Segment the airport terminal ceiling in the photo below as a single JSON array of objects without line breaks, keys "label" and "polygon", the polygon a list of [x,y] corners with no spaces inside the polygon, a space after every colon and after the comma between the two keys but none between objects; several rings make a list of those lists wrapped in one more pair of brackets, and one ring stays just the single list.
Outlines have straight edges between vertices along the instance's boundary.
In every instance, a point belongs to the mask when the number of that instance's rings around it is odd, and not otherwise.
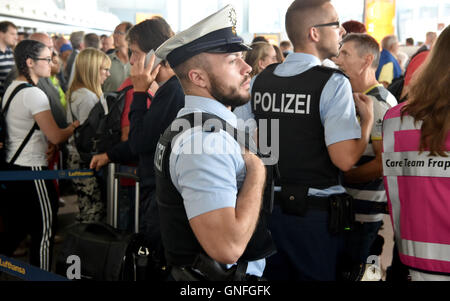
[{"label": "airport terminal ceiling", "polygon": [[[98,33],[111,33],[120,21],[138,22],[153,15],[159,15],[165,18],[176,32],[180,31],[207,15],[228,4],[232,4],[236,9],[238,17],[237,31],[249,43],[255,34],[274,34],[279,40],[287,38],[284,29],[284,15],[292,0],[132,0],[42,0],[38,1],[30,0],[1,0],[0,5],[0,19],[10,19],[27,31],[43,30],[48,32],[69,34],[73,31],[81,29]],[[341,21],[353,20],[364,21],[368,14],[373,8],[372,4],[381,5],[381,13],[374,18],[383,18],[387,9],[392,10],[392,29],[402,43],[407,37],[412,37],[417,41],[422,41],[427,31],[438,31],[443,26],[450,24],[450,0],[331,0],[339,14]]]}]

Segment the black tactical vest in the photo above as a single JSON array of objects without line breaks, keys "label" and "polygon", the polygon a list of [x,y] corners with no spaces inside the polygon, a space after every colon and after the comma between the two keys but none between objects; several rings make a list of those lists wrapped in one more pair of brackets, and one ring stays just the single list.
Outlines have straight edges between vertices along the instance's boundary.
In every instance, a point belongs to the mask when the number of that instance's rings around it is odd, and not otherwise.
[{"label": "black tactical vest", "polygon": [[298,184],[305,187],[311,187],[322,189],[339,184],[339,170],[330,159],[324,137],[324,128],[321,122],[319,109],[320,97],[325,85],[334,72],[341,71],[321,66],[316,66],[300,74],[290,77],[282,77],[274,75],[273,71],[278,64],[274,64],[267,67],[256,79],[252,87],[252,109],[259,124],[262,119],[268,120],[269,129],[267,133],[268,141],[271,141],[271,120],[279,119],[279,158],[278,165],[280,173],[280,185],[287,184]]},{"label": "black tactical vest", "polygon": [[[169,165],[169,160],[172,149],[171,143],[175,136],[189,130],[189,128],[183,128],[172,132],[170,125],[160,139],[156,148],[154,164],[156,183],[157,202],[159,211],[161,232],[162,239],[165,250],[166,259],[169,265],[174,266],[190,266],[194,261],[196,256],[200,253],[205,253],[195,236],[190,226],[183,204],[183,199],[181,195],[173,184],[170,176]],[[275,253],[275,247],[267,223],[267,218],[271,208],[270,200],[264,199],[260,217],[254,233],[248,244],[246,250],[238,261],[253,261],[267,257]],[[248,134],[238,131],[230,125],[226,126],[226,122],[215,115],[204,113],[193,113],[177,118],[174,122],[181,119],[188,121],[193,128],[194,126],[194,115],[200,114],[204,131],[213,132],[217,132],[220,128],[224,129],[231,129],[231,131],[226,131],[237,141],[245,141],[237,135],[246,135],[245,140],[246,142],[250,141]],[[220,120],[222,124],[218,127],[212,127],[205,124],[208,119]],[[255,149],[245,142],[247,149]]]}]

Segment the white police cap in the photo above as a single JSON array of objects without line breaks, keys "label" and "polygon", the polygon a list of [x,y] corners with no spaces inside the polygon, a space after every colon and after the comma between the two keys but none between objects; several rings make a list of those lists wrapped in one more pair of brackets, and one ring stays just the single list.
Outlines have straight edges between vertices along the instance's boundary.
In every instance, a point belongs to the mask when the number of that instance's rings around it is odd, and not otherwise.
[{"label": "white police cap", "polygon": [[228,5],[217,12],[200,21],[189,28],[177,34],[169,39],[156,50],[156,54],[159,58],[167,60],[171,66],[173,68],[194,56],[203,52],[222,53],[227,53],[251,50],[251,48],[244,44],[243,39],[236,35],[236,12],[232,5]]}]

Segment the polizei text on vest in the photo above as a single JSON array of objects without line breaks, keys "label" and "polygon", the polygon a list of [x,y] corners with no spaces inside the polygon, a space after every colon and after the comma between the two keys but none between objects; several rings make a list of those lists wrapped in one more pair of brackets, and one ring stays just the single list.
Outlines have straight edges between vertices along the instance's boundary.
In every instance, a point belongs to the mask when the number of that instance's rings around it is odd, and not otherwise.
[{"label": "polizei text on vest", "polygon": [[299,114],[310,114],[310,103],[311,95],[305,94],[278,93],[272,93],[266,92],[262,94],[259,92],[255,92],[253,105],[255,110],[257,110],[259,105],[261,107],[262,111],[267,112],[271,111],[276,113]]}]

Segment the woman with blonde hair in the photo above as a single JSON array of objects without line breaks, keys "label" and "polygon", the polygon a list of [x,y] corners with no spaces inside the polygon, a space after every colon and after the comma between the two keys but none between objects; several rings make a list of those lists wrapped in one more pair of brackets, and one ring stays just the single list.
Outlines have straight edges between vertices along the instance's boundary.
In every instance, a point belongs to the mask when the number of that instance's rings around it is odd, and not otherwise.
[{"label": "woman with blonde hair", "polygon": [[450,221],[449,217],[450,199],[450,105],[450,55],[450,25],[440,35],[424,63],[414,75],[409,88],[409,100],[394,107],[387,112],[383,124],[383,173],[398,254],[402,263],[408,267],[412,280],[450,280],[450,263],[449,259],[450,239]]},{"label": "woman with blonde hair", "polygon": [[253,77],[261,72],[269,65],[278,62],[277,54],[274,48],[270,43],[264,42],[253,42],[250,47],[253,48],[245,53],[245,62],[252,67],[252,70],[249,76]]},{"label": "woman with blonde hair", "polygon": [[[93,48],[87,48],[78,53],[75,63],[75,69],[74,78],[67,92],[68,108],[67,118],[69,122],[72,120],[79,120],[81,126],[86,120],[91,110],[97,102],[101,101],[106,106],[106,102],[102,101],[103,95],[101,85],[110,75],[109,69],[111,65],[111,61],[107,55],[101,51]],[[105,204],[102,200],[99,180],[95,177],[87,178],[74,179],[74,183],[76,188],[78,198],[79,212],[78,219],[83,222],[102,221],[106,215]],[[69,151],[68,162],[69,169],[88,168],[90,162],[83,162],[80,157],[75,145],[74,139],[70,139],[68,147]]]}]

